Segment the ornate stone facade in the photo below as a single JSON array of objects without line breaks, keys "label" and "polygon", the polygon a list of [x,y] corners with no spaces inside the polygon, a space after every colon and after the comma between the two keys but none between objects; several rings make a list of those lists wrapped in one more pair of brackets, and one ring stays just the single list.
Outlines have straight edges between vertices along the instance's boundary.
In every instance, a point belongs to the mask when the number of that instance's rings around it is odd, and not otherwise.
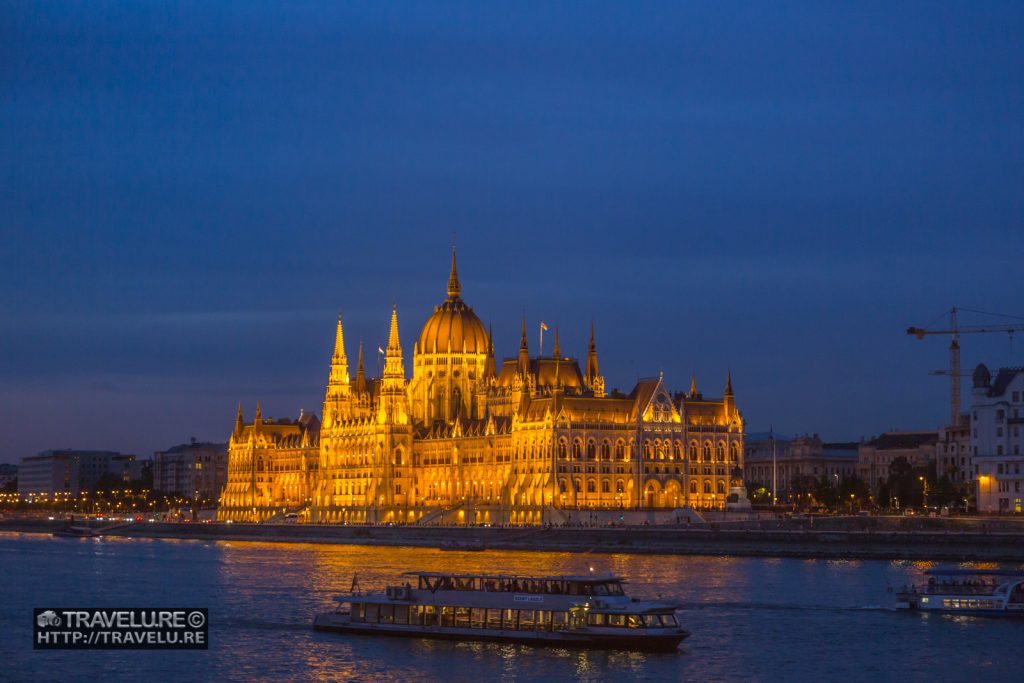
[{"label": "ornate stone facade", "polygon": [[[568,522],[572,510],[605,511],[641,509],[724,508],[730,495],[742,497],[743,423],[728,377],[723,398],[704,398],[692,380],[689,392],[672,393],[660,377],[640,380],[629,394],[605,392],[592,325],[584,371],[576,359],[561,354],[557,328],[551,356],[530,356],[524,322],[518,355],[496,366],[492,336],[463,299],[453,251],[447,296],[425,323],[412,353],[412,379],[406,381],[396,308],[392,313],[382,378],[366,379],[360,346],[356,377],[350,378],[341,320],[338,326],[319,432],[292,422],[244,424],[240,413],[230,445],[229,480],[222,500],[221,519],[266,519],[290,507],[302,507],[310,522],[499,523],[532,524]],[[296,483],[277,484],[288,476]]]}]

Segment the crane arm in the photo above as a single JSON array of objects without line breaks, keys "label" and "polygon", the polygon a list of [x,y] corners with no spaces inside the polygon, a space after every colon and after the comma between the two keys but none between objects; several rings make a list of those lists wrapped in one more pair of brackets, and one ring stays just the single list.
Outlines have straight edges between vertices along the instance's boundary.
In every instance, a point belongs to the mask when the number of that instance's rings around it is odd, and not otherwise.
[{"label": "crane arm", "polygon": [[973,333],[981,333],[1004,332],[1012,333],[1019,331],[1024,331],[1024,324],[1008,324],[1006,325],[970,326],[960,326],[956,329],[926,329],[915,327],[907,327],[906,334],[922,339],[925,335],[947,335]]}]

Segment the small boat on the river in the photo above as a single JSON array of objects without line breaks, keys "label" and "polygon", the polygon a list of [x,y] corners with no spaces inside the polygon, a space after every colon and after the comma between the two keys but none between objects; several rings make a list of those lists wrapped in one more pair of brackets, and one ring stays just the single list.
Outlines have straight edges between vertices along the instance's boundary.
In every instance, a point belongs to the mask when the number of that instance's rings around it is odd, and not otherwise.
[{"label": "small boat on the river", "polygon": [[896,610],[1004,617],[1024,617],[1024,571],[1000,570],[936,569],[924,572],[929,578],[926,584],[903,586],[896,594]]},{"label": "small boat on the river", "polygon": [[384,592],[362,594],[356,591],[354,579],[352,593],[338,597],[336,610],[316,615],[313,625],[316,630],[356,634],[523,643],[532,645],[649,651],[674,651],[690,633],[680,626],[675,613],[682,606],[675,602],[637,600],[626,595],[622,579],[613,575],[551,576],[526,576],[463,574],[436,572],[409,572],[412,582],[387,587]]}]

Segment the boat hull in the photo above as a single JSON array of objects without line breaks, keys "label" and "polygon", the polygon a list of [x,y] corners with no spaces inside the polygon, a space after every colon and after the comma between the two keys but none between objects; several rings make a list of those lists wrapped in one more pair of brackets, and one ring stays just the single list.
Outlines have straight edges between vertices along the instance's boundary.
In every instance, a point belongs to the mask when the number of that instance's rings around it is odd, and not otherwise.
[{"label": "boat hull", "polygon": [[315,630],[348,634],[469,641],[514,643],[548,647],[565,647],[589,649],[610,649],[651,652],[672,652],[677,650],[680,643],[691,634],[683,629],[664,629],[664,633],[636,635],[604,634],[586,630],[572,631],[537,631],[489,630],[468,628],[351,623],[334,612],[316,615],[313,626]]}]

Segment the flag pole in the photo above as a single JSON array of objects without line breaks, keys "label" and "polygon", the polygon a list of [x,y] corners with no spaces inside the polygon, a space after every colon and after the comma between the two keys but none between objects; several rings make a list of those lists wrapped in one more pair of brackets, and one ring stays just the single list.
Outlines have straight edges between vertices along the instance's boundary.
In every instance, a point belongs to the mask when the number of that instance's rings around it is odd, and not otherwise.
[{"label": "flag pole", "polygon": [[772,492],[773,506],[777,504],[777,471],[776,448],[776,443],[773,430],[773,427],[770,431],[772,445]]}]

